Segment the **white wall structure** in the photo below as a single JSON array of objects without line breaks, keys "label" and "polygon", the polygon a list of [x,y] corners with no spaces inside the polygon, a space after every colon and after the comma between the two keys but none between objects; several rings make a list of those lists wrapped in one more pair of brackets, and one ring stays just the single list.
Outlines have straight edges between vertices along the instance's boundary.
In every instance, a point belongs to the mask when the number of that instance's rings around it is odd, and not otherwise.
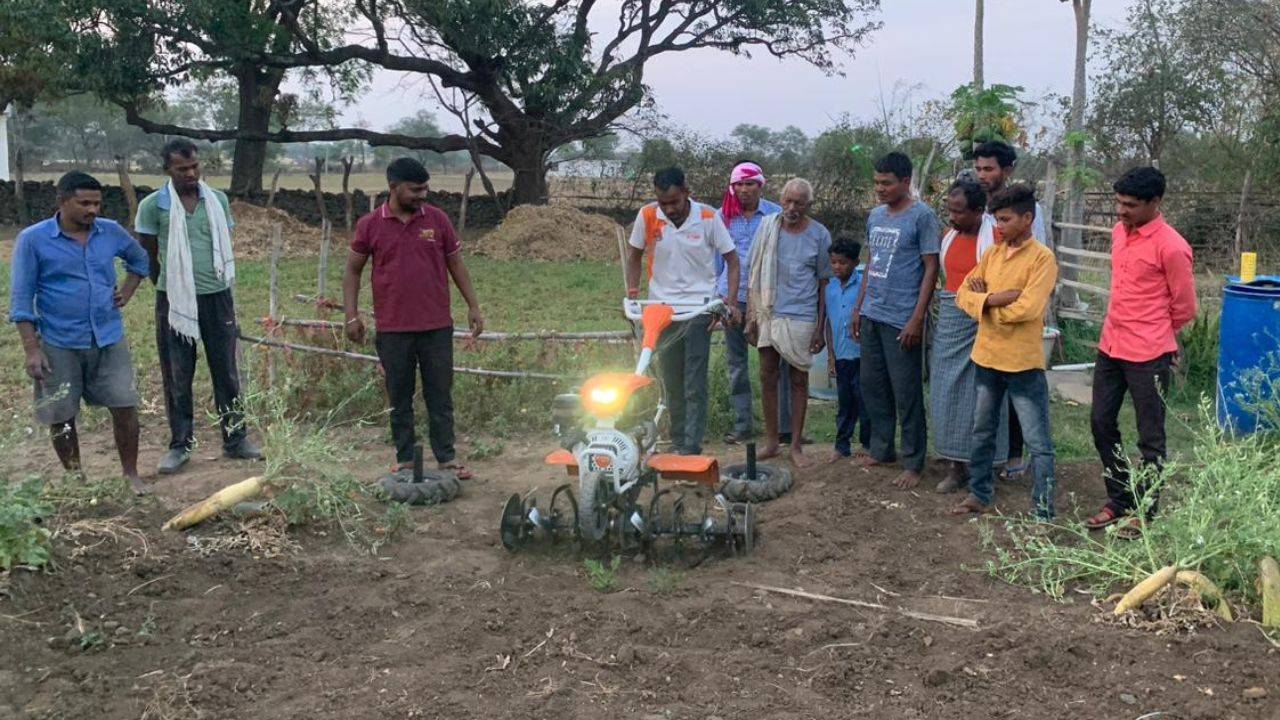
[{"label": "white wall structure", "polygon": [[0,108],[0,181],[7,181],[11,179],[9,168],[9,146],[7,120],[6,108]]}]

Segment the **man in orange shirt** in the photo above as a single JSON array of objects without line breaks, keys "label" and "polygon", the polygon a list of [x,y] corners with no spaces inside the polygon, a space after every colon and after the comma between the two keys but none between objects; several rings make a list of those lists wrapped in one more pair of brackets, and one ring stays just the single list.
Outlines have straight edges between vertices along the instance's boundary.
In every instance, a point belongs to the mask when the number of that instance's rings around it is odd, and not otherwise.
[{"label": "man in orange shirt", "polygon": [[[1160,211],[1167,181],[1155,167],[1135,167],[1124,174],[1114,185],[1119,222],[1113,228],[1111,295],[1099,345],[1093,384],[1091,427],[1095,446],[1103,462],[1108,503],[1085,524],[1093,530],[1122,520],[1130,530],[1141,521],[1132,514],[1141,507],[1148,517],[1155,513],[1157,496],[1152,485],[1166,455],[1164,395],[1168,388],[1171,367],[1176,364],[1178,346],[1175,334],[1195,318],[1197,308],[1191,247],[1164,219]],[[1117,420],[1126,390],[1133,400],[1144,472],[1132,479]]]}]

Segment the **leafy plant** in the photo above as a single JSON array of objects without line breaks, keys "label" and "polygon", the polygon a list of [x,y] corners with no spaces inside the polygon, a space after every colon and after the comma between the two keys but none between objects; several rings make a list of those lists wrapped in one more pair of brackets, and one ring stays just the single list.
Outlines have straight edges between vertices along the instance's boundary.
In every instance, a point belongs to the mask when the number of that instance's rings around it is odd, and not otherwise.
[{"label": "leafy plant", "polygon": [[467,456],[468,460],[483,460],[501,456],[505,450],[505,446],[502,442],[497,440],[477,439],[473,444],[471,449]]},{"label": "leafy plant", "polygon": [[1023,87],[998,84],[979,90],[971,84],[963,84],[951,94],[950,114],[953,120],[956,137],[966,157],[970,157],[973,147],[983,142],[996,140],[1011,144],[1021,141],[1026,135],[1018,120],[1019,104],[1019,93],[1025,91]]},{"label": "leafy plant", "polygon": [[661,595],[669,595],[675,592],[683,583],[685,576],[681,570],[664,567],[655,567],[650,571],[649,584],[654,593]]},{"label": "leafy plant", "polygon": [[0,492],[0,569],[9,570],[16,566],[41,567],[50,561],[50,531],[43,525],[43,518],[53,513],[53,507],[43,498],[43,484],[37,476],[18,483],[7,483]]},{"label": "leafy plant", "polygon": [[1048,528],[1029,520],[1010,517],[1003,519],[1008,544],[1000,542],[991,526],[983,530],[984,540],[996,556],[986,564],[990,573],[1012,583],[1034,587],[1060,599],[1069,586],[1080,586],[1100,597],[1168,565],[1198,570],[1230,595],[1252,600],[1255,593],[1256,563],[1259,557],[1280,555],[1280,533],[1276,533],[1275,518],[1280,515],[1280,468],[1274,461],[1278,445],[1276,435],[1258,434],[1238,439],[1228,438],[1216,425],[1208,402],[1201,405],[1202,424],[1196,445],[1185,463],[1172,462],[1160,473],[1140,468],[1132,472],[1135,490],[1141,479],[1154,479],[1152,490],[1140,496],[1137,514],[1140,518],[1152,506],[1157,490],[1164,494],[1158,520],[1141,524],[1139,539],[1128,541],[1114,537],[1114,526],[1099,537],[1077,522]]},{"label": "leafy plant", "polygon": [[618,580],[618,573],[621,563],[621,556],[614,555],[608,566],[599,560],[593,559],[584,560],[584,565],[587,573],[588,585],[598,592],[605,593],[615,588]]}]

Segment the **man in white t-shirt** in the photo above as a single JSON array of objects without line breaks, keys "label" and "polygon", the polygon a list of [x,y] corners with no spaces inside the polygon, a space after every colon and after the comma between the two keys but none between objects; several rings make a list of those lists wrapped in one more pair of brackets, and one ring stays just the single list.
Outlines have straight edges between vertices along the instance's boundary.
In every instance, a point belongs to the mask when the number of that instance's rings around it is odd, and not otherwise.
[{"label": "man in white t-shirt", "polygon": [[[704,304],[716,296],[717,256],[721,257],[727,269],[728,287],[726,302],[732,324],[740,323],[740,314],[733,300],[738,297],[739,260],[733,240],[713,208],[691,200],[682,169],[674,167],[659,170],[654,177],[656,200],[640,210],[630,236],[626,265],[628,297],[638,297],[643,256],[648,253],[649,298],[677,305]],[[677,453],[699,455],[706,426],[708,400],[707,387],[711,316],[703,315],[684,322],[673,323],[659,342],[658,362],[671,418],[671,439]]]}]

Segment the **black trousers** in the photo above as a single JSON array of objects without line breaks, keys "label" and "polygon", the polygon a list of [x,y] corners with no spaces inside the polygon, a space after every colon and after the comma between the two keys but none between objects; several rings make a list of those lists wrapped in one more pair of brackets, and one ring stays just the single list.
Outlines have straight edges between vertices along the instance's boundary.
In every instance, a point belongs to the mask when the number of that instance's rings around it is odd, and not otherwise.
[{"label": "black trousers", "polygon": [[901,457],[904,470],[923,472],[927,446],[926,425],[923,394],[923,343],[904,351],[897,339],[902,329],[863,317],[861,328],[860,386],[867,416],[870,420],[870,455],[879,462],[895,461],[895,438],[900,420],[901,427]]},{"label": "black trousers", "polygon": [[[1109,506],[1118,513],[1124,514],[1134,510],[1137,504],[1134,488],[1130,487],[1129,465],[1118,423],[1118,415],[1127,391],[1133,402],[1139,439],[1138,445],[1144,465],[1159,470],[1166,456],[1165,413],[1164,395],[1168,392],[1172,355],[1167,354],[1146,362],[1132,362],[1115,359],[1099,351],[1093,381],[1091,420],[1092,436],[1103,465]],[[1151,478],[1145,477],[1136,488],[1138,497],[1148,492]],[[1154,497],[1149,512],[1154,514],[1156,507]]]},{"label": "black trousers", "polygon": [[[238,333],[232,291],[228,289],[221,292],[197,296],[198,324],[213,387],[215,405],[219,414],[224,449],[235,448],[245,437],[243,416],[239,409],[240,385],[236,356]],[[158,291],[156,295],[156,338],[163,383],[167,416],[171,433],[170,449],[190,449],[194,439],[193,381],[198,353],[196,344],[172,331],[168,321],[169,304],[166,292]]]},{"label": "black trousers", "polygon": [[436,460],[442,464],[455,459],[452,391],[453,369],[453,327],[420,332],[377,332],[376,349],[385,373],[386,387],[391,407],[390,424],[398,463],[412,462],[416,436],[413,402],[417,378],[421,374],[424,399],[428,413],[428,426],[430,445]]}]

